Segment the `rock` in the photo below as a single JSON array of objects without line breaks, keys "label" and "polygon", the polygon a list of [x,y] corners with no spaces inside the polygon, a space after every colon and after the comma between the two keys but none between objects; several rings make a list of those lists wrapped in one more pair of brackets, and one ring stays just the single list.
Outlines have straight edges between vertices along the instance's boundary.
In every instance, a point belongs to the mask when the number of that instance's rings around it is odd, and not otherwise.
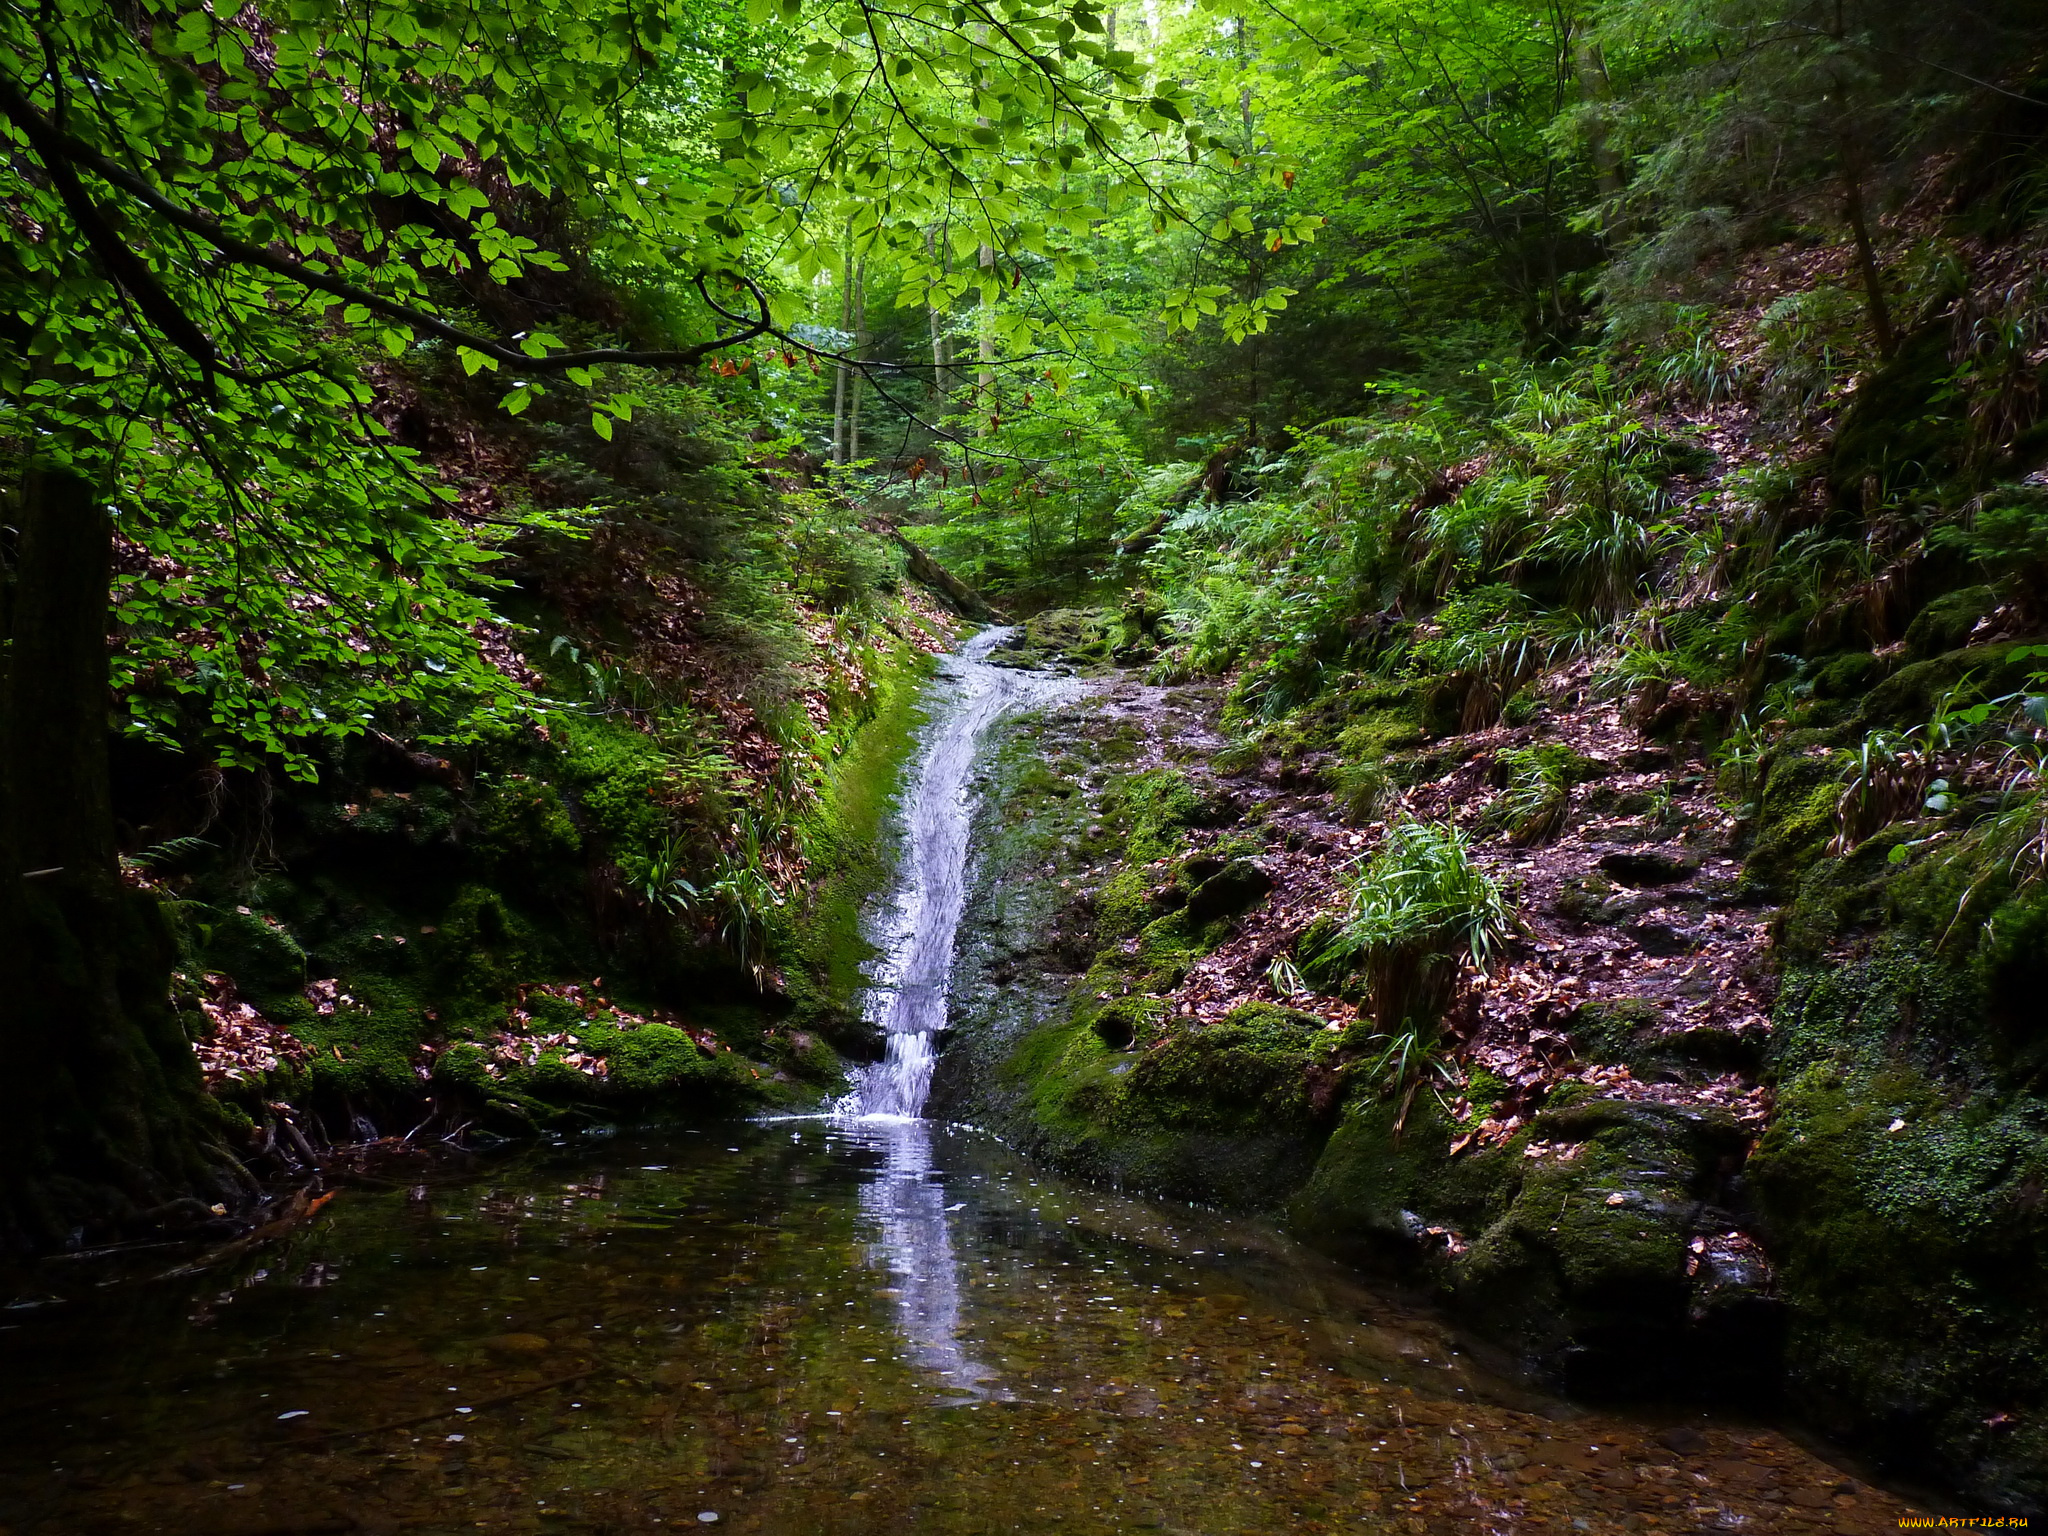
[{"label": "rock", "polygon": [[1655,1438],[1657,1443],[1679,1455],[1690,1456],[1698,1455],[1708,1450],[1708,1442],[1698,1431],[1686,1426],[1679,1426],[1659,1433]]},{"label": "rock", "polygon": [[1610,852],[1597,863],[1602,871],[1621,883],[1633,886],[1668,884],[1688,879],[1699,871],[1700,861],[1696,855],[1649,849]]},{"label": "rock", "polygon": [[492,1352],[512,1355],[541,1353],[552,1347],[550,1341],[544,1337],[530,1333],[509,1333],[488,1338],[483,1341],[484,1347]]},{"label": "rock", "polygon": [[1655,956],[1671,956],[1689,953],[1696,946],[1693,936],[1666,923],[1650,921],[1642,921],[1630,925],[1625,931],[1647,954]]},{"label": "rock", "polygon": [[1244,911],[1271,891],[1274,884],[1271,875],[1251,860],[1240,859],[1231,862],[1196,888],[1189,897],[1186,912],[1195,922],[1204,923]]}]

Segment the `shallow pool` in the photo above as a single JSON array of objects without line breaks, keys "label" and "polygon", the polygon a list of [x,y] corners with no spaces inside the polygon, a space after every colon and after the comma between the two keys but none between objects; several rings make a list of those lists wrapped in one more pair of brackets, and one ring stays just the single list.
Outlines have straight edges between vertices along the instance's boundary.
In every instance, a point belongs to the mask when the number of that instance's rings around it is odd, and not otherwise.
[{"label": "shallow pool", "polygon": [[0,1533],[633,1532],[715,1528],[771,1533],[1157,1531],[1217,1536],[1284,1531],[1890,1531],[1910,1508],[1762,1425],[1578,1411],[1489,1374],[1433,1314],[1379,1292],[1265,1227],[1061,1183],[1020,1163],[986,1135],[916,1123],[802,1121],[576,1142],[404,1188],[347,1191],[281,1246],[193,1276],[120,1284],[0,1314]]}]

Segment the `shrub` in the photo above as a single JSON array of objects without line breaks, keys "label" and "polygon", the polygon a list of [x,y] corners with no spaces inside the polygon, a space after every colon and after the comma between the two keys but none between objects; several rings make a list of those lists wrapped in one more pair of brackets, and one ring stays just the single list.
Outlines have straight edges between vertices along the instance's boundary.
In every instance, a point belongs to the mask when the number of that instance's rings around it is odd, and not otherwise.
[{"label": "shrub", "polygon": [[1472,858],[1466,841],[1456,828],[1403,819],[1391,829],[1381,847],[1353,874],[1346,912],[1326,937],[1316,958],[1319,969],[1354,968],[1364,976],[1380,1028],[1392,1032],[1434,1025],[1449,1006],[1463,962],[1483,967],[1507,935],[1511,920],[1501,890]]}]

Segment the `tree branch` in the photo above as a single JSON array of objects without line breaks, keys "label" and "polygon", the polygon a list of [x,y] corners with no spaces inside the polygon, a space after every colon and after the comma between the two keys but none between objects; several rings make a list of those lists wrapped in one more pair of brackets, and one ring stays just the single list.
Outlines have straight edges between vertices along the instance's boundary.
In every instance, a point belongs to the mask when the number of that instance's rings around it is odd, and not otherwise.
[{"label": "tree branch", "polygon": [[536,357],[496,339],[460,329],[434,316],[234,236],[210,218],[183,207],[148,182],[54,126],[35,109],[14,80],[0,74],[0,115],[18,127],[43,165],[94,254],[173,343],[199,361],[204,371],[223,371],[210,341],[179,311],[134,253],[98,220],[74,173],[81,168],[140,201],[169,224],[198,238],[234,262],[267,271],[299,286],[328,294],[462,348],[527,371],[559,371],[607,364],[691,368],[713,353],[753,340],[770,329],[766,299],[750,281],[741,277],[762,307],[761,318],[733,334],[677,350],[591,349]]}]

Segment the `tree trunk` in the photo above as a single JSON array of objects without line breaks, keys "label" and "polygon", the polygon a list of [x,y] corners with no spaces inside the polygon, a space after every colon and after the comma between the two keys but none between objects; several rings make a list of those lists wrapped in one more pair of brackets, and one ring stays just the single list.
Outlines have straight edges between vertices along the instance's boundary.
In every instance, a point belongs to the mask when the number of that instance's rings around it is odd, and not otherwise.
[{"label": "tree trunk", "polygon": [[[848,433],[848,405],[850,377],[854,372],[846,363],[835,364],[831,462],[841,466],[853,458]],[[841,269],[841,330],[851,335],[855,334],[856,276],[852,225],[849,221],[846,246]],[[859,358],[859,340],[855,339],[853,357]]]},{"label": "tree trunk", "polygon": [[14,1083],[0,1145],[0,1247],[38,1249],[205,1216],[205,1203],[233,1190],[220,1170],[233,1162],[206,1129],[210,1116],[191,1047],[169,1000],[173,937],[156,901],[122,884],[114,839],[107,743],[109,688],[107,652],[112,523],[103,499],[75,473],[31,470],[21,486],[6,675],[0,694],[0,1043]]},{"label": "tree trunk", "polygon": [[1855,242],[1859,269],[1865,291],[1867,312],[1880,357],[1888,360],[1896,350],[1896,339],[1864,208],[1860,167],[1844,143],[1840,153],[1844,190],[1844,212]]},{"label": "tree trunk", "polygon": [[[927,307],[933,365],[930,413],[935,421],[949,413],[953,383],[951,376],[952,362],[948,315],[935,304]],[[927,252],[938,261],[938,230],[927,231]],[[949,267],[949,258],[944,264]]]},{"label": "tree trunk", "polygon": [[[852,266],[849,294],[852,310],[853,357],[857,362],[864,361],[870,338],[868,326],[865,284],[865,256]],[[846,463],[860,458],[861,416],[865,373],[855,368],[849,383],[846,418]]]},{"label": "tree trunk", "polygon": [[1588,120],[1588,152],[1593,165],[1602,205],[1602,231],[1604,240],[1611,245],[1624,236],[1621,206],[1625,188],[1622,158],[1613,145],[1606,114],[1612,103],[1612,86],[1601,48],[1589,39],[1581,37],[1574,42],[1574,62],[1582,97],[1596,106],[1599,112]]},{"label": "tree trunk", "polygon": [[993,429],[999,410],[995,394],[995,378],[996,340],[993,327],[995,309],[990,294],[990,285],[1000,280],[995,275],[996,253],[991,245],[984,243],[979,248],[978,265],[988,276],[984,280],[976,316],[977,328],[977,353],[980,366],[977,375],[976,406],[981,418],[976,435],[987,436]]}]

